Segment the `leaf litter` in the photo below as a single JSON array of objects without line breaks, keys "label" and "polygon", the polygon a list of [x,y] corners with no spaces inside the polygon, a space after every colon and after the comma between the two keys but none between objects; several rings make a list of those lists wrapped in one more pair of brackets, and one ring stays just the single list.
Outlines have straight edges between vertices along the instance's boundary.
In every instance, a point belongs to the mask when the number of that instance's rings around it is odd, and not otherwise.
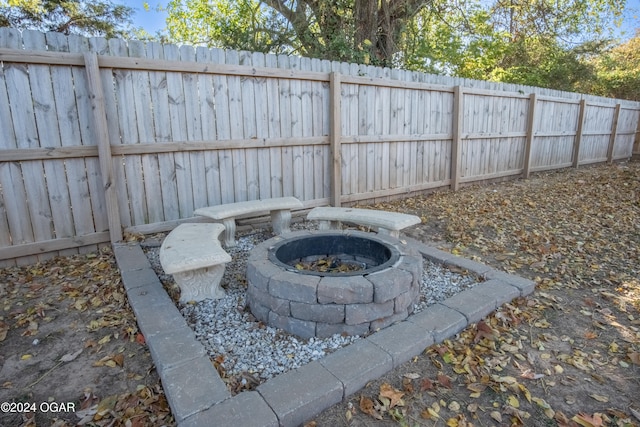
[{"label": "leaf litter", "polygon": [[[533,295],[505,304],[483,320],[445,341],[429,347],[420,355],[368,385],[346,402],[332,407],[314,419],[309,425],[399,425],[403,426],[442,425],[453,427],[500,425],[519,426],[640,426],[640,229],[640,162],[631,162],[536,174],[530,179],[464,188],[457,192],[445,191],[377,204],[369,207],[415,214],[423,218],[423,223],[407,231],[409,235],[454,253],[533,280],[538,284]],[[382,387],[403,390],[403,407],[385,411],[381,397]],[[358,412],[354,401],[365,402]],[[344,408],[351,408],[347,418]]]},{"label": "leaf litter", "polygon": [[[457,192],[444,191],[372,206],[376,208],[417,214],[424,222],[407,233],[452,252],[537,281],[537,289],[532,296],[515,300],[450,339],[426,349],[424,353],[368,386],[344,403],[333,407],[307,425],[443,425],[451,426],[498,425],[640,426],[640,271],[640,166],[637,162],[537,174],[530,180],[464,188]],[[3,414],[0,424],[23,426],[111,425],[116,426],[175,425],[143,338],[138,331],[109,248],[97,253],[58,258],[29,266],[0,269],[2,308],[0,316],[1,400],[17,402],[63,400],[77,403],[75,414]],[[70,385],[74,390],[55,394]]]},{"label": "leaf litter", "polygon": [[[144,339],[138,330],[135,318],[127,302],[126,295],[110,248],[103,248],[98,252],[57,258],[32,265],[0,269],[0,402],[36,403],[36,412],[0,414],[0,425],[29,427],[38,426],[148,426],[175,425]],[[44,402],[72,404],[72,411],[42,412],[39,405]]]}]

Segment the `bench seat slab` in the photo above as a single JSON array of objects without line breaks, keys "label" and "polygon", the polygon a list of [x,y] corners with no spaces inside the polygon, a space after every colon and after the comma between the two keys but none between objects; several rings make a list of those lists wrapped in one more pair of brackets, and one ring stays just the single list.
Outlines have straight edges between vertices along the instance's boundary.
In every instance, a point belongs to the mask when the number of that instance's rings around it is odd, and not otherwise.
[{"label": "bench seat slab", "polygon": [[275,234],[279,235],[288,232],[290,228],[291,214],[291,209],[299,209],[303,208],[302,202],[294,197],[283,197],[279,198],[275,198],[247,201],[219,205],[215,206],[199,208],[194,211],[194,214],[211,218],[218,221],[222,221],[225,227],[224,240],[225,247],[232,247],[236,245],[235,235],[236,229],[235,219],[244,215],[270,212],[273,230]]},{"label": "bench seat slab", "polygon": [[224,226],[220,224],[206,223],[207,224],[182,224],[175,228],[165,239],[160,249],[160,262],[165,272],[173,275],[176,283],[181,289],[180,302],[199,301],[209,298],[216,299],[222,297],[225,293],[220,284],[226,263],[231,261],[231,257],[220,245],[219,236],[224,230]]},{"label": "bench seat slab", "polygon": [[317,207],[308,212],[307,219],[320,221],[319,229],[339,228],[341,222],[349,222],[365,226],[377,227],[379,233],[388,234],[398,238],[399,231],[407,227],[421,223],[421,218],[414,215],[401,213],[369,209],[334,207]]}]

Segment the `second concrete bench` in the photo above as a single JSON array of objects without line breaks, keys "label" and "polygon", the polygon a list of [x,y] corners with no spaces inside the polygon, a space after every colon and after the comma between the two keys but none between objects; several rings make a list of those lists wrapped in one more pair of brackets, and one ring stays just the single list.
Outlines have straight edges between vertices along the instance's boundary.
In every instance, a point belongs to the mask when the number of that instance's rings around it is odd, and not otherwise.
[{"label": "second concrete bench", "polygon": [[237,217],[264,212],[270,212],[271,216],[273,230],[275,234],[280,234],[289,231],[292,209],[300,209],[304,206],[301,201],[294,197],[282,197],[239,202],[195,209],[194,214],[204,216],[217,220],[222,221],[225,227],[224,241],[226,247],[232,247],[236,245],[235,236],[236,225],[235,221]]},{"label": "second concrete bench", "polygon": [[375,227],[379,233],[388,234],[397,238],[401,229],[420,223],[421,219],[414,215],[387,211],[367,209],[335,207],[317,207],[308,212],[307,219],[320,221],[319,228],[322,229],[339,228],[340,222],[348,222],[370,227]]}]

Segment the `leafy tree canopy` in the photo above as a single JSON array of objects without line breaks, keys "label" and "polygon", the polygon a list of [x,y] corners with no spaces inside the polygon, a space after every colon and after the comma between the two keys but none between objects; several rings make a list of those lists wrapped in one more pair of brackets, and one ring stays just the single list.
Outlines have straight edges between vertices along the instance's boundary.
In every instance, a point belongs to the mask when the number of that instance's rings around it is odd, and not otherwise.
[{"label": "leafy tree canopy", "polygon": [[115,4],[108,0],[0,0],[0,26],[16,28],[21,30],[26,29],[37,30],[45,32],[52,31],[67,34],[77,34],[87,36],[103,36],[109,38],[121,37],[127,39],[131,29],[131,18],[134,12],[131,7]]},{"label": "leafy tree canopy", "polygon": [[594,78],[592,65],[584,59],[596,55],[608,44],[614,27],[624,8],[624,0],[497,0],[490,4],[476,0],[460,0],[454,3],[444,3],[436,7],[424,8],[407,26],[407,30],[403,35],[399,67],[477,79],[508,82],[567,90],[575,90],[576,86],[585,80]]},{"label": "leafy tree canopy", "polygon": [[638,29],[634,37],[626,42],[619,45],[615,45],[607,49],[602,55],[592,56],[589,62],[595,69],[596,78],[593,83],[586,82],[585,89],[604,96],[636,100],[640,100],[640,29]]},{"label": "leafy tree canopy", "polygon": [[398,48],[397,42],[407,22],[415,16],[421,9],[435,0],[260,0],[171,0],[167,7],[169,37],[175,41],[204,44],[210,46],[246,49],[261,51],[295,53],[300,55],[327,59],[391,65]]}]

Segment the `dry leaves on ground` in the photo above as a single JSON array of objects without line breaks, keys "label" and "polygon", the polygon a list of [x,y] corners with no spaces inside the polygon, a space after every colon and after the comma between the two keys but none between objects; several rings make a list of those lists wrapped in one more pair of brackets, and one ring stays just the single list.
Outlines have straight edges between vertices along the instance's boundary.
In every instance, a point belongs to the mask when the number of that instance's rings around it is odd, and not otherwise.
[{"label": "dry leaves on ground", "polygon": [[[0,309],[0,401],[36,404],[36,412],[0,414],[0,425],[23,426],[27,427],[53,425],[58,427],[77,425],[108,426],[134,426],[173,425],[173,420],[143,337],[139,332],[110,249],[104,247],[100,252],[58,258],[33,265],[0,269],[0,295],[2,302]],[[64,412],[42,411],[40,405],[44,402],[66,403]]]},{"label": "dry leaves on ground", "polygon": [[[504,305],[482,321],[450,339],[426,349],[424,353],[370,385],[347,403],[330,409],[315,420],[317,425],[332,425],[338,420],[349,425],[443,425],[451,426],[521,425],[596,426],[640,426],[640,231],[640,163],[636,163],[591,167],[536,175],[532,179],[465,188],[457,192],[444,191],[394,202],[376,204],[374,208],[412,213],[423,218],[423,223],[408,232],[412,237],[432,242],[456,254],[484,262],[502,270],[535,280],[538,286],[533,295]],[[402,390],[404,406],[386,410],[378,395],[383,384]],[[358,401],[368,403],[363,407],[353,403]]]}]

